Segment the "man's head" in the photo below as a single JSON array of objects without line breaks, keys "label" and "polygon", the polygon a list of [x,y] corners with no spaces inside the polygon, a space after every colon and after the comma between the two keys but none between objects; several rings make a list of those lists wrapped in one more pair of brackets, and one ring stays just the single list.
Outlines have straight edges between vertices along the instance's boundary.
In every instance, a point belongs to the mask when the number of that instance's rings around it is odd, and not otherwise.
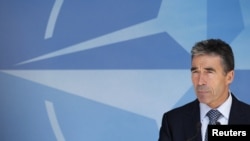
[{"label": "man's head", "polygon": [[192,60],[194,56],[205,54],[203,55],[218,55],[221,59],[222,62],[221,62],[224,68],[225,73],[230,72],[228,71],[234,70],[235,65],[234,64],[234,57],[233,52],[230,46],[225,42],[219,39],[208,39],[210,40],[206,40],[199,42],[197,42],[194,46],[191,51],[192,58]]},{"label": "man's head", "polygon": [[228,44],[223,41],[219,39],[211,39],[202,41],[195,44],[191,51],[192,63],[191,71],[192,73],[192,81],[195,88],[196,94],[199,101],[208,105],[212,108],[216,108],[226,100],[228,96],[229,86],[233,80],[234,76],[234,56],[231,48]]}]

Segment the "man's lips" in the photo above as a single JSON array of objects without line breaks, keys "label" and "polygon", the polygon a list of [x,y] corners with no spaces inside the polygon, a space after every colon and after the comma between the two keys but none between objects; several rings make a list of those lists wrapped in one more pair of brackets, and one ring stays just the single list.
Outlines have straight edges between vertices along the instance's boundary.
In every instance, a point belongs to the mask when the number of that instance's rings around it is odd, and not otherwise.
[{"label": "man's lips", "polygon": [[206,94],[210,92],[208,91],[201,90],[203,91],[200,90],[196,92],[199,94]]}]

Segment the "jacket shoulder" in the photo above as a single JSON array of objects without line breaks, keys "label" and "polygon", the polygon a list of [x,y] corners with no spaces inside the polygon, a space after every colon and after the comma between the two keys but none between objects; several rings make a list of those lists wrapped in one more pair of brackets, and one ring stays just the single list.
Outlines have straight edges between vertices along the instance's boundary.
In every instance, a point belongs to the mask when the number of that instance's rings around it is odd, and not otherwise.
[{"label": "jacket shoulder", "polygon": [[197,99],[195,100],[190,102],[185,104],[186,105],[183,105],[179,107],[177,107],[166,112],[165,113],[164,115],[172,116],[176,117],[177,116],[181,116],[187,114],[191,114],[199,112],[199,103]]}]

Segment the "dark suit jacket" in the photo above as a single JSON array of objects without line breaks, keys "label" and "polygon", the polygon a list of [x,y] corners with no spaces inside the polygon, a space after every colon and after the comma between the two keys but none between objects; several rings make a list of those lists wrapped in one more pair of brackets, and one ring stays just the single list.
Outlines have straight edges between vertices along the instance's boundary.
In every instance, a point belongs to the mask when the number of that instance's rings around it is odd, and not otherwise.
[{"label": "dark suit jacket", "polygon": [[[160,127],[159,140],[157,141],[186,141],[190,140],[195,141],[201,141],[201,131],[200,126],[201,128],[200,119],[200,113],[199,102],[197,99],[185,105],[167,112],[163,114],[161,129]],[[250,105],[247,104],[240,101],[232,94],[232,104],[229,117],[229,123],[227,124],[249,124],[250,126]]]}]

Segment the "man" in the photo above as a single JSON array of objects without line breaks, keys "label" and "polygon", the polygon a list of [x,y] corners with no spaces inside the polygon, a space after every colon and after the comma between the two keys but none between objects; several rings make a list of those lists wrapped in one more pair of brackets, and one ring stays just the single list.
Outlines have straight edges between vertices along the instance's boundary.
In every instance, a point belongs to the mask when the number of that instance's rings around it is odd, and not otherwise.
[{"label": "man", "polygon": [[207,125],[210,124],[210,120],[207,114],[211,109],[215,109],[219,112],[218,119],[216,119],[216,123],[223,124],[250,124],[250,105],[249,105],[238,100],[230,90],[229,86],[232,82],[234,77],[234,57],[233,52],[231,48],[228,44],[223,41],[219,39],[211,39],[202,41],[195,44],[191,51],[192,66],[191,67],[192,81],[195,91],[197,99],[183,106],[171,110],[167,112],[163,115],[161,129],[160,127],[159,141],[205,141]]}]

